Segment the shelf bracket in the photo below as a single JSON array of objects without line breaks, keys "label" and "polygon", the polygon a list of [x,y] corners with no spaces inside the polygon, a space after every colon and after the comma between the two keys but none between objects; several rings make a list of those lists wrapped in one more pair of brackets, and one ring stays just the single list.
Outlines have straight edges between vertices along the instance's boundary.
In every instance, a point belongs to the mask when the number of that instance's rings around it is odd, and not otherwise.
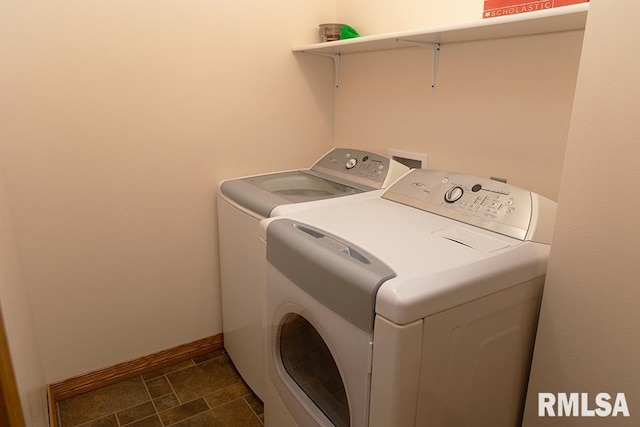
[{"label": "shelf bracket", "polygon": [[328,57],[333,59],[334,67],[334,78],[335,88],[339,87],[340,68],[341,58],[341,53],[325,53],[321,52],[303,51],[306,53],[321,56]]},{"label": "shelf bracket", "polygon": [[401,42],[408,43],[416,45],[423,47],[432,49],[432,81],[431,87],[434,88],[435,86],[438,67],[439,59],[440,47],[440,43],[419,41],[414,40],[402,39],[399,38],[395,41]]}]

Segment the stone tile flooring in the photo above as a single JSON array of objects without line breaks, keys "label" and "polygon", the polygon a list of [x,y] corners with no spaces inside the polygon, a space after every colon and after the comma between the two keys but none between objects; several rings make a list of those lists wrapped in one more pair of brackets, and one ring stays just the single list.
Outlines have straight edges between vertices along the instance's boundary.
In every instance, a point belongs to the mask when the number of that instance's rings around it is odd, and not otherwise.
[{"label": "stone tile flooring", "polygon": [[58,422],[59,427],[169,427],[250,427],[263,425],[263,404],[251,391],[238,374],[227,355],[223,350],[192,359],[146,375],[134,377],[100,389],[57,402]]}]

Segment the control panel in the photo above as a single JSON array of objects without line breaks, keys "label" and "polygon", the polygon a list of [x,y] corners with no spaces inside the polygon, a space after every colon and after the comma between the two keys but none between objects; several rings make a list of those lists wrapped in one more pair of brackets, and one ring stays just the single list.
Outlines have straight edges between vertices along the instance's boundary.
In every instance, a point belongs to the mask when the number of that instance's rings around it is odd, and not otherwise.
[{"label": "control panel", "polygon": [[373,188],[380,188],[388,175],[390,167],[390,159],[370,152],[359,150],[343,148],[336,148],[329,152],[312,166],[311,171],[319,172],[351,181]]},{"label": "control panel", "polygon": [[555,202],[524,189],[499,181],[445,171],[416,169],[406,174],[389,188],[381,197],[453,219],[522,240],[529,240],[534,233],[551,235],[552,230],[534,230],[533,228],[541,226],[552,227],[555,217]]}]

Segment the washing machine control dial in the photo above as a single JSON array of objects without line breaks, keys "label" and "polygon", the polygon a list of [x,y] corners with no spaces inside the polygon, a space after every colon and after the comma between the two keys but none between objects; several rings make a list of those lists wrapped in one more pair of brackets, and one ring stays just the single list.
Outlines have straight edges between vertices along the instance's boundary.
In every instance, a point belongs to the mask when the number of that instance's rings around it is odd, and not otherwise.
[{"label": "washing machine control dial", "polygon": [[355,167],[356,166],[358,162],[357,159],[352,157],[347,160],[346,165],[345,165],[347,169],[351,169]]},{"label": "washing machine control dial", "polygon": [[463,188],[459,186],[455,186],[450,189],[444,194],[444,200],[448,203],[453,203],[460,199],[463,196],[464,192]]}]

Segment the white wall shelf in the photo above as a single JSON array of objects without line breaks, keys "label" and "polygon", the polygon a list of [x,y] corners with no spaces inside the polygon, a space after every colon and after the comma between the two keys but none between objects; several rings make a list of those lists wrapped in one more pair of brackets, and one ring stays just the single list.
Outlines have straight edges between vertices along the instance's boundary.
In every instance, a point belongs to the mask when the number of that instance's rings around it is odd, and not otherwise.
[{"label": "white wall shelf", "polygon": [[435,77],[437,69],[438,55],[441,44],[470,41],[524,36],[584,29],[590,3],[582,3],[574,5],[566,6],[538,11],[485,19],[461,24],[422,28],[361,37],[330,42],[311,44],[292,48],[293,53],[303,53],[321,55],[330,57],[334,60],[335,70],[335,82],[337,87],[339,83],[340,59],[341,54],[376,51],[408,47],[417,44],[432,48],[433,54],[434,69],[432,75],[432,86],[435,86]]}]

